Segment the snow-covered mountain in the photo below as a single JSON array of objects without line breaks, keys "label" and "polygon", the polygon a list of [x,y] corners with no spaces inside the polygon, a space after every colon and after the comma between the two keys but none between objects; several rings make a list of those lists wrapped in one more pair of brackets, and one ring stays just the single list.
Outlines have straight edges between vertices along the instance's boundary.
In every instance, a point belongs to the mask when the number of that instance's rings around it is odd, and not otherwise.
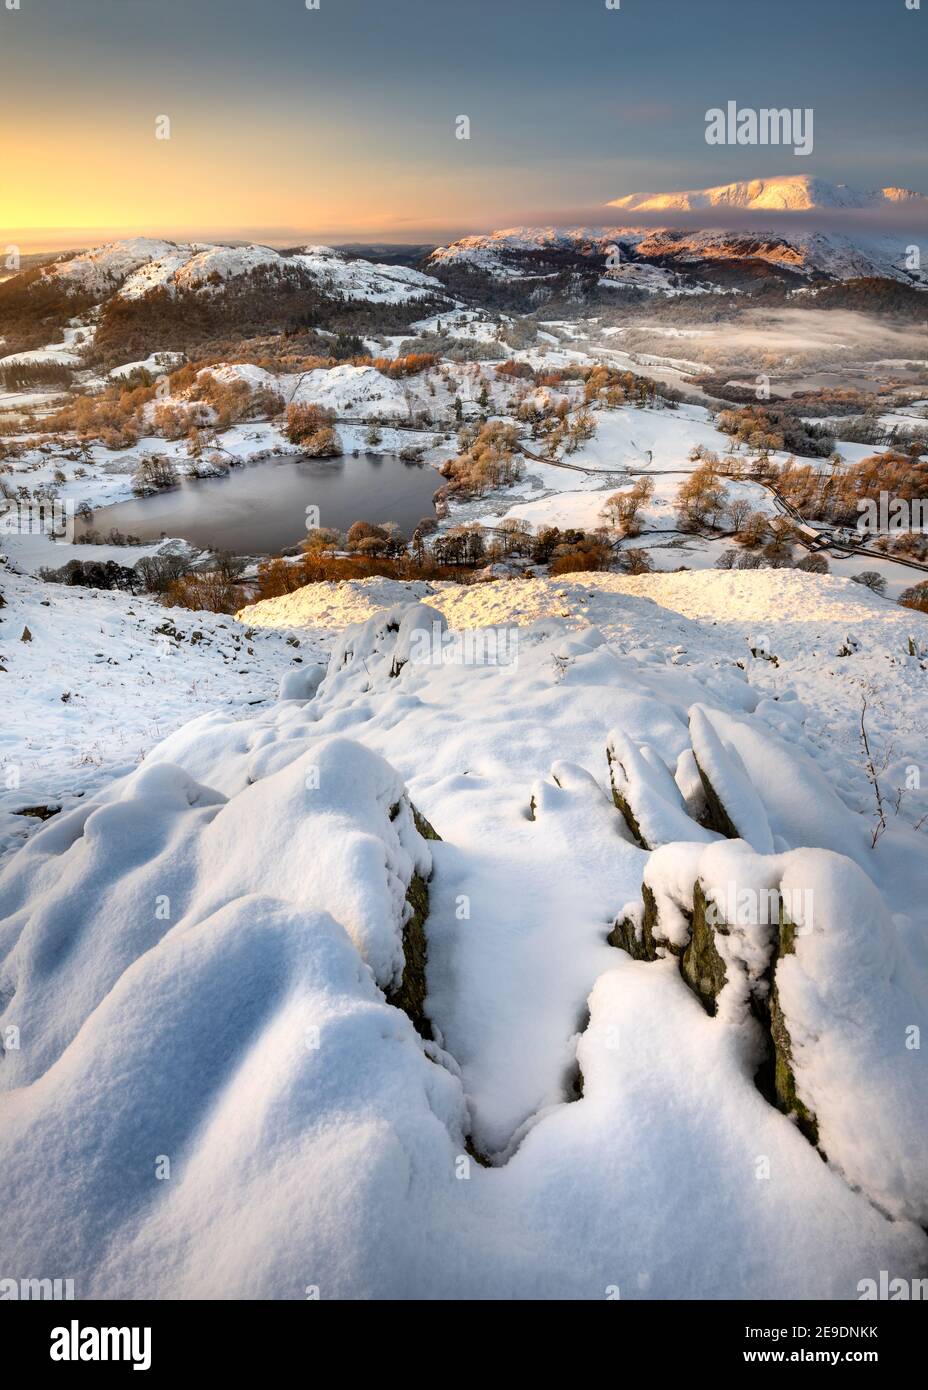
[{"label": "snow-covered mountain", "polygon": [[325,294],[375,303],[401,304],[444,292],[437,279],[409,267],[379,264],[352,258],[326,246],[309,246],[289,255],[261,245],[234,246],[205,243],[177,243],[141,237],[95,247],[72,257],[59,259],[45,268],[44,277],[67,289],[102,300],[115,296],[134,301],[153,291],[218,293],[231,280],[260,272],[271,277],[302,276]]},{"label": "snow-covered mountain", "polygon": [[[717,207],[739,213],[738,229],[643,227],[632,222],[560,229],[553,227],[515,227],[464,238],[434,251],[429,264],[439,275],[460,269],[481,273],[499,281],[544,281],[566,270],[593,272],[600,267],[604,284],[630,285],[665,294],[688,292],[749,266],[765,265],[798,280],[884,278],[915,285],[925,284],[925,273],[907,265],[907,249],[913,237],[895,227],[882,230],[876,221],[871,229],[821,230],[815,223],[766,228],[761,220],[746,230],[742,214],[835,212],[910,206],[919,213],[928,203],[924,194],[893,187],[864,192],[802,174],[674,193],[646,192],[627,195],[606,205],[609,211],[647,214],[650,224],[655,213],[692,213]],[[653,279],[654,268],[670,273],[663,285]]]},{"label": "snow-covered mountain", "polygon": [[[904,261],[910,238],[890,235],[852,236],[819,231],[797,232],[692,231],[615,225],[561,230],[549,227],[505,229],[481,236],[471,236],[434,251],[429,264],[439,274],[457,270],[474,271],[504,282],[545,282],[567,271],[592,273],[599,270],[602,283],[624,284],[671,293],[690,292],[722,270],[733,272],[758,262],[795,276],[798,283],[814,278],[842,280],[870,277],[895,280],[914,285],[925,284],[924,272],[908,269]],[[669,277],[667,283],[656,287],[649,272],[656,268],[677,272],[694,280]],[[605,262],[617,246],[621,258],[612,268]]]},{"label": "snow-covered mountain", "polygon": [[868,191],[857,190],[845,184],[836,184],[804,174],[736,182],[706,189],[677,192],[644,192],[630,194],[610,202],[609,206],[628,211],[685,211],[727,206],[745,210],[780,210],[801,211],[817,209],[860,209],[925,201],[925,195],[906,189],[891,187]]}]

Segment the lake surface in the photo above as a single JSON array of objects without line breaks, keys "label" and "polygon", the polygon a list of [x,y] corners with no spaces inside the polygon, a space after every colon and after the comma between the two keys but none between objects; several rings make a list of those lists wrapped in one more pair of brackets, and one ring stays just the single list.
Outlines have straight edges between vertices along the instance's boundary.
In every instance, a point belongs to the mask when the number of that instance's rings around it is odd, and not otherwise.
[{"label": "lake surface", "polygon": [[[318,507],[318,525],[345,531],[355,521],[396,522],[407,537],[421,518],[434,516],[433,496],[444,481],[431,466],[404,462],[396,455],[365,453],[328,460],[283,458],[236,467],[226,477],[185,480],[177,489],[95,510],[90,527],[106,534],[112,527],[150,542],[165,536],[183,538],[199,548],[217,548],[248,556],[273,554],[298,544],[306,536],[308,507]],[[78,537],[89,528],[78,520],[75,530]]]}]

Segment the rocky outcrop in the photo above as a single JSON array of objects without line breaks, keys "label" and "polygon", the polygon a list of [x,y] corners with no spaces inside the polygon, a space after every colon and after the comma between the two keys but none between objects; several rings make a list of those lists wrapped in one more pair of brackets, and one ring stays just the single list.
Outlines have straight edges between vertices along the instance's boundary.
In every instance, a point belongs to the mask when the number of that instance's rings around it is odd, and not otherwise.
[{"label": "rocky outcrop", "polygon": [[425,926],[429,913],[429,884],[418,874],[414,874],[405,897],[410,911],[402,933],[404,964],[401,982],[397,988],[386,991],[386,998],[390,1004],[406,1013],[422,1037],[432,1039],[431,1026],[425,1012],[425,1002],[427,990],[426,975],[428,951]]},{"label": "rocky outcrop", "polygon": [[[677,957],[681,976],[711,1018],[717,1016],[720,996],[729,979],[728,953],[720,947],[722,939],[731,937],[732,929],[709,898],[702,880],[697,879],[692,887],[691,910],[680,908],[689,927],[687,942],[681,949],[661,926],[657,896],[646,880],[642,885],[643,910],[640,914],[640,927],[634,913],[628,911],[614,926],[607,939],[609,944],[627,952],[634,960],[653,961],[666,954]],[[792,1042],[777,988],[777,966],[783,958],[794,953],[796,928],[780,908],[768,969],[749,984],[748,1004],[763,1033],[766,1051],[755,1077],[759,1089],[781,1112],[794,1118],[798,1128],[814,1146],[819,1147],[818,1120],[799,1096],[793,1067]]]},{"label": "rocky outcrop", "polygon": [[765,1001],[760,1001],[762,1021],[765,1011],[767,1016],[769,1041],[773,1064],[773,1101],[783,1113],[794,1116],[799,1129],[814,1146],[819,1147],[819,1135],[817,1119],[799,1097],[793,1067],[792,1046],[785,1015],[781,1005],[776,980],[776,966],[784,956],[795,954],[795,927],[785,916],[781,910],[776,949],[770,970],[769,993]]},{"label": "rocky outcrop", "polygon": [[739,838],[738,831],[730,817],[721,798],[697,758],[696,765],[705,796],[705,809],[702,822],[707,828],[729,839]]},{"label": "rocky outcrop", "polygon": [[704,823],[710,830],[727,838],[743,840],[759,853],[773,853],[774,841],[762,799],[737,750],[728,738],[723,738],[716,726],[720,714],[706,706],[694,705],[689,711],[689,727],[694,757],[705,795],[706,807]]},{"label": "rocky outcrop", "polygon": [[612,784],[612,795],[614,804],[622,816],[630,832],[635,843],[640,847],[645,849],[652,848],[646,842],[643,837],[640,826],[628,800],[613,779]]},{"label": "rocky outcrop", "polygon": [[613,803],[620,813],[631,841],[641,848],[650,850],[681,839],[709,841],[712,837],[690,814],[683,792],[654,745],[632,739],[619,729],[613,729],[608,736],[606,751]]},{"label": "rocky outcrop", "polygon": [[[426,923],[429,915],[430,899],[428,881],[416,871],[411,880],[405,896],[409,911],[402,933],[404,966],[400,984],[394,989],[385,991],[387,1002],[406,1013],[421,1036],[427,1040],[432,1038],[431,1025],[426,1013],[428,942],[426,932]],[[426,840],[437,841],[441,838],[425,817],[410,803],[409,807],[416,830]],[[395,820],[401,808],[398,803],[391,812],[391,820]]]},{"label": "rocky outcrop", "polygon": [[653,961],[659,958],[659,952],[666,952],[673,955],[679,955],[682,949],[670,940],[660,927],[658,906],[654,894],[647,884],[642,883],[643,912],[639,913],[641,928],[633,915],[626,915],[616,921],[607,939],[610,945],[624,950],[636,960]]},{"label": "rocky outcrop", "polygon": [[727,928],[721,924],[714,925],[707,910],[708,902],[702,885],[698,880],[693,887],[693,907],[690,939],[680,958],[681,975],[711,1016],[716,1014],[718,997],[727,980],[726,965],[716,946],[716,932],[727,933]]}]

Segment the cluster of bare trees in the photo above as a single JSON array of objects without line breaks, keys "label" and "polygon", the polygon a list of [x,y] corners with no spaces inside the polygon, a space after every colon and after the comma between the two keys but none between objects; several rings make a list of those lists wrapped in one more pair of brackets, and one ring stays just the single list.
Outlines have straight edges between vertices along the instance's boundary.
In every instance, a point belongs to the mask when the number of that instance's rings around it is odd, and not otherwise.
[{"label": "cluster of bare trees", "polygon": [[869,456],[845,467],[839,454],[832,455],[828,472],[807,464],[801,465],[792,456],[779,468],[771,466],[770,476],[781,495],[807,517],[826,520],[838,525],[855,526],[860,515],[859,502],[879,499],[881,492],[895,499],[910,501],[925,497],[928,490],[928,465],[913,454],[890,451]]},{"label": "cluster of bare trees", "polygon": [[288,405],[285,432],[291,442],[299,445],[305,454],[312,457],[333,457],[343,453],[341,441],[333,426],[334,412],[313,404],[292,404]]},{"label": "cluster of bare trees", "polygon": [[[406,553],[407,543],[398,525],[392,521],[376,524],[361,520],[352,524],[346,535],[345,548],[352,553],[363,555],[381,555],[396,556]],[[317,544],[314,548],[326,548],[324,541],[322,545]]]},{"label": "cluster of bare trees", "polygon": [[810,424],[796,414],[761,406],[750,405],[745,407],[723,409],[717,414],[715,423],[719,431],[731,437],[736,445],[759,453],[785,449],[809,457],[827,457],[834,449],[834,438],[831,432],[823,426]]},{"label": "cluster of bare trees", "polygon": [[179,473],[172,459],[160,454],[149,454],[141,458],[132,479],[132,490],[139,496],[149,495],[175,487],[179,482]]},{"label": "cluster of bare trees", "polygon": [[509,486],[522,476],[523,464],[518,452],[518,432],[515,427],[501,422],[489,422],[478,425],[465,427],[459,434],[459,455],[445,463],[439,471],[448,480],[440,495],[463,497],[479,496],[491,490]]},{"label": "cluster of bare trees", "polygon": [[629,489],[612,494],[607,500],[600,514],[624,537],[632,537],[640,534],[639,512],[644,503],[652,497],[654,489],[653,479],[643,474]]},{"label": "cluster of bare trees", "polygon": [[677,393],[668,388],[663,388],[656,382],[627,371],[621,371],[601,364],[587,371],[584,383],[584,397],[587,404],[600,403],[612,409],[628,404],[641,408],[655,405],[660,398],[664,404],[673,406]]},{"label": "cluster of bare trees", "polygon": [[716,465],[709,459],[703,459],[693,471],[687,475],[677,492],[678,526],[683,531],[695,532],[705,526],[717,526],[726,506],[724,484]]},{"label": "cluster of bare trees", "polygon": [[248,601],[247,591],[242,583],[242,576],[247,566],[246,559],[225,552],[215,552],[208,568],[188,572],[169,582],[162,595],[162,601],[168,606],[176,606],[218,613],[233,613]]},{"label": "cluster of bare trees", "polygon": [[[799,536],[795,525],[788,517],[772,516],[754,508],[746,497],[727,495],[725,484],[727,478],[748,475],[768,477],[769,467],[744,469],[734,457],[720,461],[715,454],[698,445],[690,454],[697,467],[684,478],[676,492],[677,526],[682,532],[719,531],[731,535],[741,549],[732,548],[724,552],[717,563],[719,568],[749,568],[790,566],[794,563],[793,551]],[[827,562],[821,557],[810,556],[807,563],[801,562],[803,568],[827,572]]]},{"label": "cluster of bare trees", "polygon": [[918,611],[928,613],[928,581],[923,581],[903,591],[898,602],[903,606],[909,607]]},{"label": "cluster of bare trees", "polygon": [[587,442],[595,436],[596,424],[592,413],[584,406],[572,412],[567,397],[555,399],[540,391],[520,401],[516,413],[520,424],[529,428],[532,438],[543,442],[547,456],[554,459],[562,448],[565,454],[573,454]]}]

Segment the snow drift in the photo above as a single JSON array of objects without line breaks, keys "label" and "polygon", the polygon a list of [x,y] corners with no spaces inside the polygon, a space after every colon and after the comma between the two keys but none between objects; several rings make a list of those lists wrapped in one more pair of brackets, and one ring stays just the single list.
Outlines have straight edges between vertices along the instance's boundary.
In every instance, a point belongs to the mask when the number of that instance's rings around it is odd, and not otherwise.
[{"label": "snow drift", "polygon": [[[769,662],[747,675],[715,629],[626,588],[546,582],[478,586],[482,593],[372,582],[373,612],[336,636],[325,679],[248,718],[216,711],[181,728],[91,803],[48,821],[0,876],[6,918],[0,926],[2,1255],[4,1276],[68,1275],[80,1297],[607,1297],[846,1297],[882,1268],[911,1279],[924,1272],[926,1072],[915,1034],[927,1024],[928,970],[920,892],[923,839],[901,823],[870,848],[866,818],[845,801],[830,762],[825,797],[812,717]],[[520,626],[517,663],[471,665],[444,636],[468,615]],[[839,586],[802,577],[820,625]],[[788,917],[750,910],[775,892],[799,908]],[[795,585],[771,570],[756,585]]]}]

